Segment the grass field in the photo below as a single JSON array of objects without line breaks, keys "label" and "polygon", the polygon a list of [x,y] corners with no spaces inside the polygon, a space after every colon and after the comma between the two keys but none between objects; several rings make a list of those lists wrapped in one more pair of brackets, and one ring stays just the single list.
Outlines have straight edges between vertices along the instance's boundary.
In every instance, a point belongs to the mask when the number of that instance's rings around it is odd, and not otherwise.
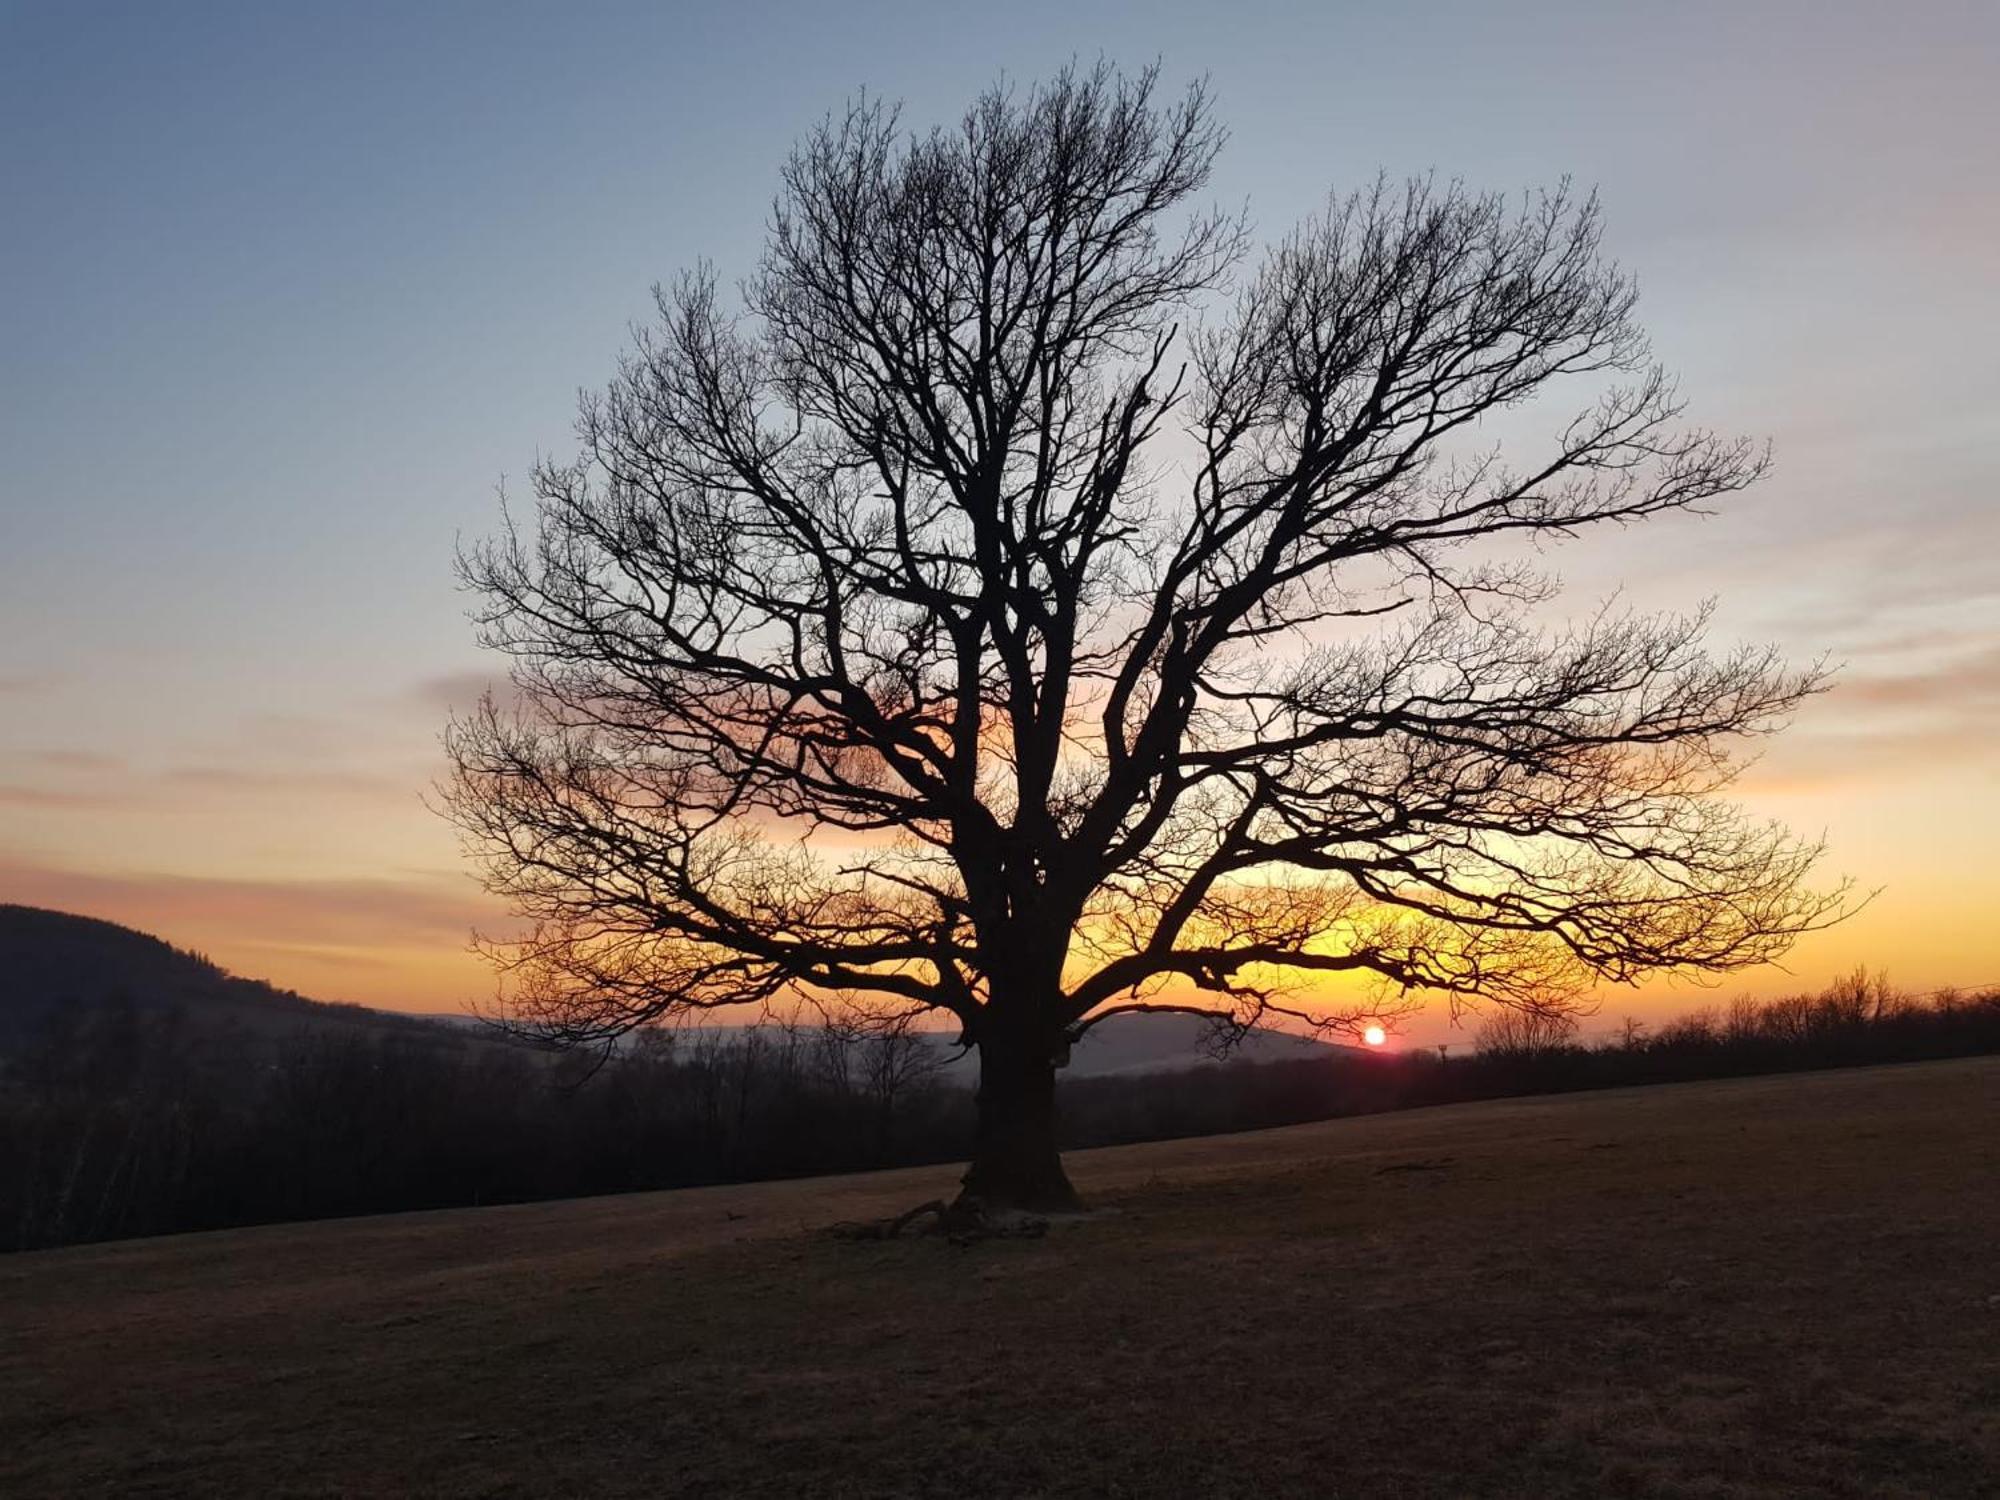
[{"label": "grass field", "polygon": [[890,1213],[948,1189],[947,1169],[226,1232],[39,1253],[0,1260],[0,1492],[850,1495],[2000,1495],[2000,1058],[1467,1105],[1075,1155],[1072,1174],[1100,1211],[1037,1240],[848,1242],[817,1232],[831,1221]]}]

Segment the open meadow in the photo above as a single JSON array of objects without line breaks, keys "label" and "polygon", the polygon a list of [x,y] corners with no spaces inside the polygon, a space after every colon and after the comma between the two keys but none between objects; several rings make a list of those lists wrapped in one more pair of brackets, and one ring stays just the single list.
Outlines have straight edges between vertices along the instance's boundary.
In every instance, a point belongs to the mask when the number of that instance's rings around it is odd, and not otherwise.
[{"label": "open meadow", "polygon": [[833,1222],[889,1214],[949,1190],[952,1168],[264,1228],[37,1252],[0,1260],[0,1491],[163,1493],[724,1494],[1975,1495],[2000,1491],[2000,1060],[1983,1059],[1482,1103],[1075,1154],[1071,1171],[1095,1212],[1036,1239],[851,1241],[823,1232]]}]

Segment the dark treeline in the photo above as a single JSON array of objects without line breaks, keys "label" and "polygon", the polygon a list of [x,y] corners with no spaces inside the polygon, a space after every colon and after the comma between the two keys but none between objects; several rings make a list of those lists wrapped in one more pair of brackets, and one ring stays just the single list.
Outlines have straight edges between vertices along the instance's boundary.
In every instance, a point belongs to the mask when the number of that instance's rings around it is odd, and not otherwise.
[{"label": "dark treeline", "polygon": [[1117,1077],[1080,1081],[1065,1090],[1063,1108],[1068,1143],[1098,1145],[1287,1125],[1340,1116],[1512,1096],[2000,1053],[2000,990],[1974,995],[1948,991],[1921,997],[1902,994],[1881,980],[1857,973],[1821,992],[1761,1002],[1746,1000],[1684,1014],[1654,1028],[1629,1021],[1611,1038],[1585,1043],[1567,1020],[1502,1011],[1482,1025],[1469,1047],[1374,1056],[1343,1053],[1321,1058],[1252,1063],[1148,1077]]},{"label": "dark treeline", "polygon": [[[276,1042],[246,1030],[191,1026],[181,1013],[109,1003],[51,1014],[0,1063],[0,1243],[16,1249],[254,1223],[687,1186],[963,1159],[974,1127],[970,1094],[949,1080],[936,1039],[909,1032],[769,1026],[747,1034],[647,1032],[601,1067],[447,1030],[306,1029]],[[1066,1146],[1074,1147],[1248,1129],[1361,1113],[1511,1095],[2000,1052],[2000,993],[1910,998],[1859,976],[1817,995],[1703,1011],[1586,1046],[1561,1024],[1506,1013],[1489,1022],[1466,1053],[1351,1054],[1068,1081],[1060,1096]]]},{"label": "dark treeline", "polygon": [[439,1027],[424,1036],[334,1026],[301,1031],[275,1043],[247,1029],[193,1026],[179,1013],[120,1003],[68,1010],[46,1021],[0,1071],[0,1245],[22,1249],[101,1239],[299,1219],[552,1198],[856,1170],[949,1157],[970,1134],[971,1099],[939,1083],[943,1054],[922,1034],[769,1027],[746,1033],[644,1032],[612,1060],[555,1055]]}]

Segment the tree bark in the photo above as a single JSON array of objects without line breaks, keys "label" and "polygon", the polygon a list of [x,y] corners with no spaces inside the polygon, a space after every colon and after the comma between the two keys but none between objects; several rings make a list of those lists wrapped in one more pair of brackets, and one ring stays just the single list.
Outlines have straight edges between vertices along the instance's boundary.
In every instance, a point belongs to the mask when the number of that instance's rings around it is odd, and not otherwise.
[{"label": "tree bark", "polygon": [[1074,1211],[1082,1206],[1063,1168],[1056,1142],[1055,1084],[1056,1064],[1049,1048],[1036,1046],[1030,1038],[1003,1036],[983,1040],[980,1045],[981,1076],[977,1095],[977,1125],[972,1162],[962,1181],[959,1208],[973,1207],[985,1214],[1016,1212],[1039,1213]]}]

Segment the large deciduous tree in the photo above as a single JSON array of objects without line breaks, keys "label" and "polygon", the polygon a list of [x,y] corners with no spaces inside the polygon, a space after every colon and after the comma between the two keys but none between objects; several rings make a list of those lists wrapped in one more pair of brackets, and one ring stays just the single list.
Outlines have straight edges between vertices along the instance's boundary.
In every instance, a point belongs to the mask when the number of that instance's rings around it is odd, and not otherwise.
[{"label": "large deciduous tree", "polygon": [[[853,992],[892,1012],[949,1011],[981,1058],[977,1144],[963,1192],[991,1210],[1070,1204],[1053,1125],[1055,1071],[1086,1028],[1129,1009],[1198,1009],[1238,1028],[1276,1014],[1338,1029],[1420,993],[1549,1011],[1596,981],[1760,963],[1835,908],[1800,885],[1815,851],[1717,801],[1741,737],[1772,730],[1818,681],[1760,651],[1706,654],[1702,614],[1544,625],[1551,587],[1498,548],[1701,506],[1758,478],[1763,449],[1681,426],[1679,400],[1633,319],[1634,283],[1601,255],[1598,205],[1562,189],[1515,202],[1425,180],[1338,198],[1255,261],[1241,220],[1194,206],[1223,141],[1202,88],[1165,100],[1154,77],[1098,69],[983,96],[954,128],[918,134],[869,101],[814,128],[784,167],[764,260],[732,300],[705,269],[674,283],[606,392],[582,401],[579,457],[534,470],[535,515],[464,558],[485,642],[510,655],[514,693],[451,727],[451,808],[526,936],[496,949],[509,1015],[560,1042],[599,1041],[662,1016]],[[1495,414],[1543,412],[1564,401],[1541,443],[1494,437]]]}]

